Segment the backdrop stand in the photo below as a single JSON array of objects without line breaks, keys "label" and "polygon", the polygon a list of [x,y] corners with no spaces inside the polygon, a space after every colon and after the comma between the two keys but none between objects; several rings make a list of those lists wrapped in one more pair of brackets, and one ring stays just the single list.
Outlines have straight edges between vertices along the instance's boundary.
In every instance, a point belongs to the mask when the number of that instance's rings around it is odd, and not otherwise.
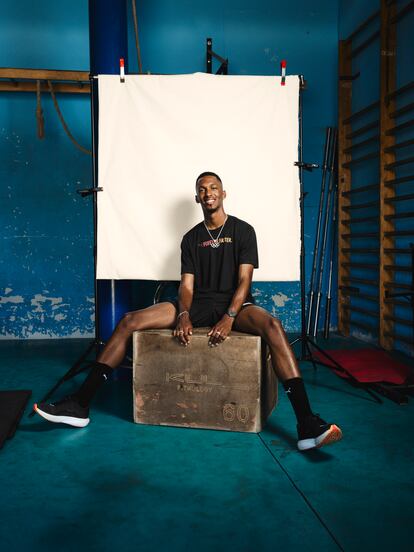
[{"label": "backdrop stand", "polygon": [[[100,339],[100,312],[98,298],[97,259],[97,193],[103,190],[101,187],[97,187],[97,151],[96,134],[97,130],[96,101],[97,94],[96,79],[91,74],[90,78],[91,94],[91,113],[92,147],[92,188],[76,190],[82,197],[87,197],[92,196],[93,204],[93,247],[94,269],[94,293],[95,315],[95,336],[86,349],[70,368],[38,402],[46,402],[64,382],[68,381],[89,367],[90,363],[87,359],[93,354],[95,360],[100,352],[101,347],[106,344]],[[30,418],[35,414],[34,410],[29,415]]]},{"label": "backdrop stand", "polygon": [[[316,364],[321,364],[331,369],[345,373],[348,377],[350,383],[363,389],[378,402],[383,402],[369,388],[366,384],[362,384],[318,345],[307,335],[306,324],[305,258],[304,231],[304,199],[306,195],[303,189],[303,170],[312,170],[319,165],[303,163],[303,117],[302,94],[304,87],[304,78],[300,75],[299,106],[299,160],[294,164],[299,167],[301,228],[300,232],[301,245],[300,262],[301,296],[301,335],[290,344],[301,343],[301,349],[300,360],[310,360],[316,370]],[[97,260],[97,193],[102,190],[97,185],[97,93],[96,78],[91,75],[91,103],[93,178],[93,188],[77,191],[84,197],[92,195],[93,203],[94,261],[95,326],[95,337],[84,352],[71,367],[57,382],[39,402],[47,401],[50,397],[62,384],[85,370],[88,366],[87,360],[93,351],[95,359],[104,344],[100,337],[100,311],[98,301]],[[318,352],[328,360],[332,365],[322,362],[313,356],[311,347],[315,348]],[[375,391],[388,396],[384,389],[378,389],[376,384]]]}]

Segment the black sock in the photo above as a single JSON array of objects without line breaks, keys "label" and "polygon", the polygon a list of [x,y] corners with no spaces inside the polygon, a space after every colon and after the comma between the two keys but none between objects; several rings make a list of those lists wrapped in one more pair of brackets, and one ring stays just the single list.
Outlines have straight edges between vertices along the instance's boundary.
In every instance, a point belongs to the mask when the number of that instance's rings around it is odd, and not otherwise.
[{"label": "black sock", "polygon": [[94,362],[88,375],[79,389],[72,397],[83,407],[88,407],[98,389],[105,380],[112,369],[110,366],[99,362]]},{"label": "black sock", "polygon": [[297,419],[298,423],[301,423],[304,419],[312,414],[307,394],[305,388],[304,383],[302,378],[298,377],[286,380],[283,383],[286,393],[291,403]]}]

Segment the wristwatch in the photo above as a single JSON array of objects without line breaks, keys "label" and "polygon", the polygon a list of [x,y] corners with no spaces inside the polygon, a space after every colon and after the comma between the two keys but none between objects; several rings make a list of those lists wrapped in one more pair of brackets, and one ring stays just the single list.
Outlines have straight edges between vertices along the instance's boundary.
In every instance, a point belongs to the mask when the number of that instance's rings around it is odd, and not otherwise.
[{"label": "wristwatch", "polygon": [[237,315],[237,311],[229,309],[226,313],[229,317],[235,319]]}]

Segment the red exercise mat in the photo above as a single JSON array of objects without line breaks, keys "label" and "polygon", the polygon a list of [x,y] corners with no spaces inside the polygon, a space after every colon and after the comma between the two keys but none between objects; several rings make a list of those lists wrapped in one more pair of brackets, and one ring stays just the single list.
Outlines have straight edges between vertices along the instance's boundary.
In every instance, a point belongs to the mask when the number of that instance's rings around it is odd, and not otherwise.
[{"label": "red exercise mat", "polygon": [[[413,372],[410,367],[392,358],[389,354],[382,350],[368,349],[356,349],[354,350],[327,350],[326,353],[334,360],[345,369],[357,380],[362,383],[385,382],[399,385],[406,383],[408,378]],[[335,365],[320,352],[315,352],[313,356],[323,363],[332,367],[337,375],[341,377],[348,378],[347,374],[335,369]]]}]

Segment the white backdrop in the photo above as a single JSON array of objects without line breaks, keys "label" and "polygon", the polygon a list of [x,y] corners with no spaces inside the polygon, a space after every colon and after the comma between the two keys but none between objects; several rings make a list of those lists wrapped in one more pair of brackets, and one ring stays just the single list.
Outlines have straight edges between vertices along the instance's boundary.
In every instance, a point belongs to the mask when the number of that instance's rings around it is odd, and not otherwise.
[{"label": "white backdrop", "polygon": [[297,76],[287,76],[285,87],[280,85],[280,77],[258,76],[226,76],[197,73],[192,75],[154,75],[126,76],[123,84],[117,75],[99,75],[99,184],[104,190],[98,194],[98,254],[97,277],[101,279],[131,279],[176,280],[180,279],[180,243],[183,234],[203,219],[201,208],[194,201],[196,176],[203,171],[213,171],[221,176],[227,195],[224,205],[225,211],[254,225],[258,239],[260,268],[253,273],[255,281],[299,281],[300,226],[298,169],[293,165],[298,158],[298,112],[299,80]]}]

